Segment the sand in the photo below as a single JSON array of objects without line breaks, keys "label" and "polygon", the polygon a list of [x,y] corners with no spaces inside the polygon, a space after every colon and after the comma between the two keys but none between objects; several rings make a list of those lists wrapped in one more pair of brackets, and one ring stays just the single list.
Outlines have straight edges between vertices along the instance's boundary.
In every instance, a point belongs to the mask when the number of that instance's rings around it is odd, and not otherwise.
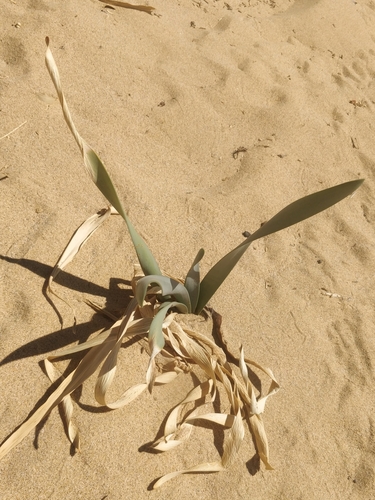
[{"label": "sand", "polygon": [[[374,390],[375,353],[373,287],[375,269],[374,194],[375,166],[374,117],[375,107],[375,3],[371,0],[227,0],[153,1],[154,15],[117,7],[110,9],[97,0],[3,0],[0,5],[0,203],[1,209],[0,270],[0,437],[1,441],[23,421],[49,388],[49,382],[38,363],[50,352],[88,337],[109,323],[85,304],[87,297],[112,310],[121,309],[128,296],[126,282],[130,279],[136,258],[123,221],[114,216],[97,232],[58,280],[57,290],[75,309],[78,323],[74,332],[71,308],[57,300],[64,326],[43,294],[43,284],[77,225],[106,204],[84,171],[79,151],[64,122],[55,93],[44,64],[45,38],[48,34],[74,120],[81,134],[101,156],[112,176],[132,220],[150,246],[164,271],[183,277],[200,247],[204,247],[203,274],[223,255],[243,240],[242,231],[253,231],[285,205],[309,193],[353,179],[367,179],[355,195],[314,218],[254,243],[210,303],[222,315],[226,336],[234,350],[242,343],[248,356],[271,368],[283,388],[268,402],[264,416],[274,471],[266,471],[259,461],[249,432],[235,462],[224,473],[180,476],[154,492],[149,489],[155,479],[168,472],[219,458],[220,444],[210,429],[197,429],[190,441],[168,453],[156,455],[138,451],[140,447],[154,439],[168,410],[180,400],[192,377],[180,376],[171,386],[146,393],[128,407],[109,413],[99,410],[93,395],[94,379],[90,379],[76,397],[75,419],[81,433],[82,452],[73,456],[57,410],[0,462],[0,496],[1,500],[84,499],[233,499],[274,500],[370,499],[375,497]],[[122,354],[116,391],[143,380],[147,360],[137,350]]]}]

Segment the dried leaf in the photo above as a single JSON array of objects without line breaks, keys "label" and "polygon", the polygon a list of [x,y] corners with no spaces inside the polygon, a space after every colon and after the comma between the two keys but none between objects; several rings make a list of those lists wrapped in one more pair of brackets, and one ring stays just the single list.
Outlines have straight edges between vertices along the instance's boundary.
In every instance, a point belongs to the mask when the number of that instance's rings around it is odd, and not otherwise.
[{"label": "dried leaf", "polygon": [[211,463],[207,462],[192,467],[188,469],[178,471],[167,474],[163,476],[153,485],[153,489],[158,489],[168,481],[180,475],[185,474],[201,472],[219,472],[225,470],[225,467],[219,462],[213,462]]},{"label": "dried leaf", "polygon": [[255,439],[258,453],[267,470],[273,470],[273,468],[269,462],[269,449],[267,437],[265,432],[264,425],[261,415],[253,415],[250,419],[250,427]]},{"label": "dried leaf", "polygon": [[244,438],[244,428],[240,410],[238,410],[237,414],[234,418],[234,422],[230,430],[229,436],[225,439],[224,448],[222,459],[222,466],[227,467],[237,453],[241,445]]},{"label": "dried leaf", "polygon": [[48,280],[47,292],[54,295],[68,305],[73,311],[74,317],[76,316],[71,305],[53,290],[52,285],[53,281],[59,273],[61,271],[70,263],[82,247],[100,226],[108,217],[111,213],[111,208],[109,207],[101,210],[83,222],[73,234],[66,247],[56,263]]},{"label": "dried leaf", "polygon": [[[72,421],[73,409],[73,402],[71,396],[67,394],[63,399],[59,406],[61,407],[63,418],[64,423],[66,427],[68,436],[70,441],[74,446],[76,451],[80,451],[80,441],[79,434],[78,430]],[[50,361],[47,358],[44,362],[46,372],[52,383],[61,376]]]},{"label": "dried leaf", "polygon": [[48,284],[50,288],[53,281],[60,271],[64,269],[73,259],[83,246],[93,234],[108,217],[111,213],[111,207],[108,207],[101,210],[83,222],[72,236],[63,252],[59,258],[49,278]]},{"label": "dried leaf", "polygon": [[190,423],[196,425],[197,421],[204,420],[209,421],[222,426],[228,428],[232,427],[234,422],[235,416],[231,414],[217,413],[209,413],[205,414],[201,414],[187,417],[185,422]]},{"label": "dried leaf", "polygon": [[130,3],[123,2],[116,0],[98,0],[109,5],[114,6],[141,11],[151,14],[154,9],[155,11],[155,8],[150,6],[142,5],[128,4]]}]

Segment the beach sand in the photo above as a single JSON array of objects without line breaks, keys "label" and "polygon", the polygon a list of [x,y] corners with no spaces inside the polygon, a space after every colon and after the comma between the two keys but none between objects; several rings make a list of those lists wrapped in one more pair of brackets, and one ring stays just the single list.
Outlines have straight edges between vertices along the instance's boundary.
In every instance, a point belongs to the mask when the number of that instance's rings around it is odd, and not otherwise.
[{"label": "beach sand", "polygon": [[[125,306],[136,257],[126,227],[120,217],[110,217],[57,280],[56,291],[73,306],[78,320],[74,331],[72,310],[61,300],[54,301],[64,321],[62,329],[57,314],[43,293],[43,285],[75,228],[107,203],[85,173],[80,153],[63,119],[56,94],[44,64],[45,38],[48,34],[67,99],[78,130],[101,157],[112,176],[131,219],[167,274],[183,277],[201,246],[207,251],[202,263],[202,275],[222,256],[243,240],[242,232],[251,232],[289,203],[308,194],[353,179],[366,178],[355,195],[311,219],[254,243],[210,302],[222,316],[224,330],[233,351],[243,344],[247,356],[272,369],[282,388],[267,403],[264,419],[273,471],[264,470],[248,430],[236,460],[223,473],[182,475],[151,492],[152,481],[168,472],[219,459],[220,441],[211,429],[197,428],[187,442],[166,454],[141,453],[141,446],[154,440],[169,409],[179,402],[193,382],[190,375],[182,375],[169,386],[144,393],[129,406],[112,412],[101,411],[94,398],[95,377],[89,379],[78,394],[74,417],[82,438],[81,453],[72,453],[57,409],[0,462],[0,500],[244,499],[263,500],[371,499],[375,497],[374,298],[375,250],[374,212],[375,166],[375,3],[371,0],[174,0],[155,0],[153,14],[117,7],[109,8],[97,0],[3,0],[0,4],[0,270],[0,441],[6,438],[34,409],[51,384],[39,364],[49,353],[86,338],[110,324],[83,301],[89,298],[113,311]],[[136,346],[122,352],[114,392],[144,380],[148,357]]]}]

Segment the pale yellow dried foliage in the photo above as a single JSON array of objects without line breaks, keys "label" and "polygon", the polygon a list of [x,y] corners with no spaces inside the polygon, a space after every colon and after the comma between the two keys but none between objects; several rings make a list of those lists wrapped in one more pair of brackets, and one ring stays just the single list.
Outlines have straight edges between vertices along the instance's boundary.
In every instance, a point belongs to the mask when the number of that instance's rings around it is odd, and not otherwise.
[{"label": "pale yellow dried foliage", "polygon": [[111,206],[110,206],[97,212],[82,223],[75,232],[61,255],[52,272],[49,278],[46,291],[47,293],[55,296],[64,302],[72,309],[74,316],[74,320],[76,319],[74,310],[68,302],[58,294],[56,292],[53,287],[53,281],[61,270],[69,264],[77,253],[88,240],[106,219],[112,214],[117,214],[117,211]]},{"label": "pale yellow dried foliage", "polygon": [[[239,365],[242,381],[235,373],[224,352],[214,341],[202,334],[194,331],[177,321],[175,313],[170,313],[163,324],[165,347],[156,358],[155,369],[155,386],[167,384],[179,375],[198,366],[205,375],[205,379],[190,391],[169,414],[164,425],[162,437],[150,447],[158,451],[169,451],[188,439],[194,427],[204,420],[228,430],[221,460],[194,465],[190,468],[170,473],[160,478],[152,487],[159,488],[169,480],[182,474],[198,472],[216,472],[224,470],[236,455],[245,435],[244,422],[248,424],[257,446],[257,451],[267,469],[271,469],[267,437],[261,417],[267,398],[278,390],[279,386],[272,371],[244,357],[244,350],[240,349]],[[114,402],[107,401],[107,394],[116,374],[118,353],[127,338],[137,336],[140,340],[147,338],[150,322],[160,306],[156,299],[157,292],[152,288],[143,307],[139,307],[135,299],[131,300],[123,316],[113,323],[112,327],[81,344],[63,349],[45,359],[45,367],[48,376],[52,383],[60,376],[52,363],[56,360],[83,351],[87,351],[76,369],[64,379],[44,404],[9,437],[0,448],[0,459],[21,441],[56,405],[62,405],[62,415],[69,439],[76,449],[80,448],[79,433],[72,421],[73,403],[70,395],[100,368],[95,389],[95,399],[101,405],[111,409],[121,408],[136,399],[148,386],[147,380],[129,388]],[[79,239],[75,233],[56,265],[49,281],[50,286],[54,278],[72,259],[92,233],[90,224],[82,224]],[[266,394],[257,396],[248,375],[249,366],[257,367],[270,378],[270,385]],[[202,413],[201,408],[215,400],[217,391],[224,391],[230,404],[230,413]],[[141,274],[137,271],[133,280],[133,289]]]},{"label": "pale yellow dried foliage", "polygon": [[[267,398],[277,392],[279,386],[271,370],[245,357],[241,346],[238,364],[242,380],[239,379],[221,347],[208,337],[175,320],[177,313],[170,313],[162,324],[166,347],[155,357],[155,363],[149,365],[147,372],[152,368],[152,375],[155,386],[167,384],[182,373],[187,372],[197,365],[205,375],[205,380],[191,390],[169,414],[164,425],[162,438],[156,441],[151,447],[158,451],[169,451],[188,439],[194,427],[204,420],[228,430],[222,457],[219,461],[202,463],[183,470],[164,475],[152,487],[159,488],[167,481],[182,474],[198,472],[218,472],[224,470],[234,458],[244,438],[244,422],[246,422],[255,440],[258,454],[267,469],[272,469],[269,460],[269,447],[261,414],[264,410]],[[128,337],[146,339],[152,319],[160,306],[156,299],[159,290],[150,288],[145,304],[140,308],[135,298],[131,300],[123,316],[114,322],[113,326],[81,344],[63,349],[45,359],[46,372],[52,383],[61,377],[52,363],[63,356],[67,357],[82,351],[87,351],[76,369],[66,377],[44,403],[0,446],[0,460],[36,427],[41,420],[57,405],[61,405],[62,415],[69,440],[76,449],[80,449],[79,433],[72,420],[73,402],[70,395],[100,368],[95,387],[95,399],[101,405],[111,409],[118,409],[130,403],[150,386],[147,376],[145,381],[126,389],[116,401],[108,402],[107,395],[116,374],[118,353]],[[72,260],[92,234],[111,213],[117,212],[109,207],[100,211],[82,224],[73,235],[53,270],[48,281],[50,290],[56,277]],[[256,391],[249,378],[248,371],[251,365],[270,377],[270,385],[266,394],[257,396]],[[230,413],[200,413],[201,406],[214,402],[218,390],[224,390],[230,405]],[[132,283],[134,292],[138,279],[143,276],[137,266]],[[191,404],[196,407],[190,409]]]}]

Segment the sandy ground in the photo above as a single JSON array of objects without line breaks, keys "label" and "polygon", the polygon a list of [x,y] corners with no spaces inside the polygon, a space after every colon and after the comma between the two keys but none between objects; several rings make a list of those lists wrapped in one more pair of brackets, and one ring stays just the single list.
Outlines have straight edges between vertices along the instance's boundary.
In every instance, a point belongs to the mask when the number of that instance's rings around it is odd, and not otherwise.
[{"label": "sandy ground", "polygon": [[[242,231],[252,231],[288,203],[307,194],[342,182],[364,177],[366,181],[355,196],[308,221],[254,243],[210,303],[222,314],[226,335],[234,349],[242,342],[249,357],[272,368],[283,389],[269,401],[264,416],[274,471],[265,471],[258,459],[249,433],[236,460],[225,473],[181,476],[155,492],[148,489],[154,480],[167,472],[218,459],[220,449],[211,430],[199,428],[185,445],[161,456],[139,452],[140,446],[154,439],[169,408],[178,403],[191,380],[189,374],[151,396],[146,393],[128,407],[112,412],[100,412],[93,397],[94,379],[84,384],[74,416],[82,434],[82,453],[72,456],[57,409],[0,463],[0,498],[4,500],[204,499],[233,499],[274,500],[371,499],[375,497],[374,386],[375,349],[373,287],[375,263],[374,201],[375,161],[375,4],[373,0],[154,0],[155,15],[121,8],[110,9],[97,0],[2,0],[0,4],[0,204],[1,208],[0,273],[0,440],[6,438],[27,416],[50,386],[38,363],[51,351],[88,337],[108,324],[82,301],[87,297],[114,310],[123,307],[136,258],[124,222],[115,216],[99,230],[58,280],[58,292],[76,308],[78,323],[74,333],[71,309],[58,301],[64,327],[41,291],[45,280],[77,225],[106,204],[83,170],[80,154],[65,124],[44,63],[45,39],[48,34],[77,127],[106,163],[132,219],[166,272],[183,276],[201,245],[207,251],[201,268],[204,275],[213,263],[242,240]],[[143,379],[147,359],[138,350],[122,353],[118,390]]]}]

